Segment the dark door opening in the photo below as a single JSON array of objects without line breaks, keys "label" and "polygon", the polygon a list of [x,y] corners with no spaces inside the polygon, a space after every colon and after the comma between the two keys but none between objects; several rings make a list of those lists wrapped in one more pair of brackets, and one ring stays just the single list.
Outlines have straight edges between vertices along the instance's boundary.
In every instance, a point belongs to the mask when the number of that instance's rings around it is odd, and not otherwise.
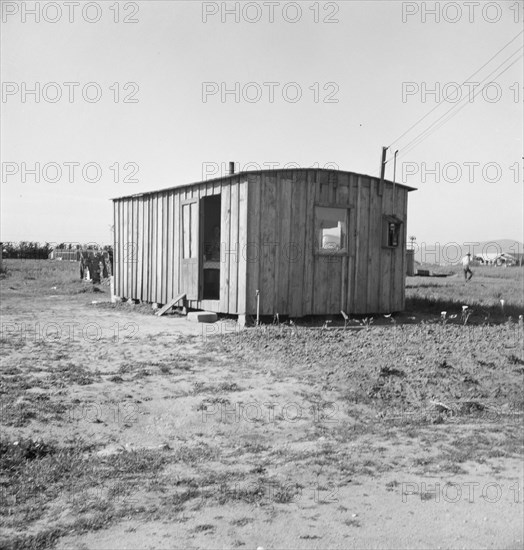
[{"label": "dark door opening", "polygon": [[221,226],[221,196],[218,195],[201,198],[201,209],[202,245],[201,249],[202,253],[202,293],[202,299],[213,300],[220,300],[220,294]]}]

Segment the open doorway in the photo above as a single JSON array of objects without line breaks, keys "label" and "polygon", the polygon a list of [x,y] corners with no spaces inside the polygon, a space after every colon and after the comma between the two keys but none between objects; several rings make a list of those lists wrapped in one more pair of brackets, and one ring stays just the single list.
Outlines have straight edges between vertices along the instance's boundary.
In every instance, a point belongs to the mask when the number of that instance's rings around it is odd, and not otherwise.
[{"label": "open doorway", "polygon": [[220,275],[221,231],[221,195],[213,195],[201,199],[201,225],[202,245],[201,249],[202,253],[202,275],[201,279],[202,283],[202,299],[207,300],[220,300]]}]

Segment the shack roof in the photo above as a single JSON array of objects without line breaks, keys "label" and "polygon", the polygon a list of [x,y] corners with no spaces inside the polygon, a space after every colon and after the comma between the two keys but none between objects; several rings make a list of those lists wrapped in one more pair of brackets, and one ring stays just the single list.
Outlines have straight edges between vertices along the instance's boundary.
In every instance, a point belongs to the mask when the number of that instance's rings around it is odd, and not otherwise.
[{"label": "shack roof", "polygon": [[[211,183],[249,175],[262,174],[276,174],[280,172],[307,171],[312,171],[345,174],[379,180],[379,177],[347,171],[322,168],[281,168],[279,169],[273,169],[246,171],[236,172],[232,174],[224,175],[219,177],[195,182],[188,184],[183,184],[160,189],[122,196],[112,198],[113,201],[124,199],[135,198],[158,194],[174,190],[178,190],[188,188],[206,183]],[[417,190],[416,188],[384,179],[383,182],[406,189],[408,192]]]}]

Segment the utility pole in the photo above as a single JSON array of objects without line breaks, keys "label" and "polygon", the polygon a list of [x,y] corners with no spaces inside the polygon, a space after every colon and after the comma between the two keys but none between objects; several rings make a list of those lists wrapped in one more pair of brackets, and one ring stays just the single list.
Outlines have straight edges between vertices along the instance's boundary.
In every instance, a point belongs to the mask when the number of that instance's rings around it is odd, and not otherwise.
[{"label": "utility pole", "polygon": [[388,147],[382,147],[382,154],[381,163],[380,176],[381,182],[384,180],[385,172],[386,159],[386,155]]},{"label": "utility pole", "polygon": [[380,171],[380,181],[378,191],[379,196],[382,196],[383,189],[383,185],[385,173],[386,157],[386,155],[388,147],[383,146],[382,149],[382,153]]},{"label": "utility pole", "polygon": [[397,149],[394,154],[394,162],[393,179],[393,183],[396,183],[396,173],[397,157],[399,150]]}]

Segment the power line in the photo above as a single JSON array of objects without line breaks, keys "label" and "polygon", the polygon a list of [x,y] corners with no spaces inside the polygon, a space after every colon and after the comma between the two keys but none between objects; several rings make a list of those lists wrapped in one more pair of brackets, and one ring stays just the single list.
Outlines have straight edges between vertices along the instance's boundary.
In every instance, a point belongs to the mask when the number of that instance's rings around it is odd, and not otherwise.
[{"label": "power line", "polygon": [[[456,109],[460,106],[461,102],[463,103],[459,110],[460,110],[469,102],[464,99],[452,106],[442,115],[427,128],[410,141],[407,145],[402,148],[403,149],[407,148],[425,134],[443,118],[449,114],[452,111]],[[516,54],[520,52],[521,48],[518,49],[501,63],[478,84],[481,84],[489,78],[505,64],[508,61]],[[514,62],[509,65],[503,72],[513,65],[518,59],[518,57]],[[481,89],[474,94],[473,99],[480,93]],[[504,73],[500,73],[495,79],[499,77]]]},{"label": "power line", "polygon": [[[459,102],[445,113],[423,132],[404,147],[401,157],[425,140],[433,133],[440,128],[460,112],[463,108],[467,106],[469,102],[464,102],[461,106]],[[493,83],[508,70],[518,61],[524,56],[520,55],[493,79]],[[450,115],[444,121],[434,128],[431,128],[440,122],[439,121],[448,115]],[[474,94],[473,99],[483,90],[480,89]],[[519,52],[514,52],[510,57]],[[450,112],[457,108],[456,112]],[[501,64],[496,70],[497,70],[503,65]],[[489,77],[493,73],[490,73]],[[506,59],[503,63],[507,61]]]},{"label": "power line", "polygon": [[[471,75],[467,77],[461,85],[462,86],[472,78],[478,73],[496,57],[522,34],[524,33],[524,31],[522,31],[519,33],[505,45],[500,49],[487,61],[478,69]],[[391,143],[388,148],[390,148],[409,132],[414,128],[421,122],[426,119],[429,115],[442,105],[442,102],[440,102],[427,113],[422,117],[418,120],[411,126],[402,134]]]}]

